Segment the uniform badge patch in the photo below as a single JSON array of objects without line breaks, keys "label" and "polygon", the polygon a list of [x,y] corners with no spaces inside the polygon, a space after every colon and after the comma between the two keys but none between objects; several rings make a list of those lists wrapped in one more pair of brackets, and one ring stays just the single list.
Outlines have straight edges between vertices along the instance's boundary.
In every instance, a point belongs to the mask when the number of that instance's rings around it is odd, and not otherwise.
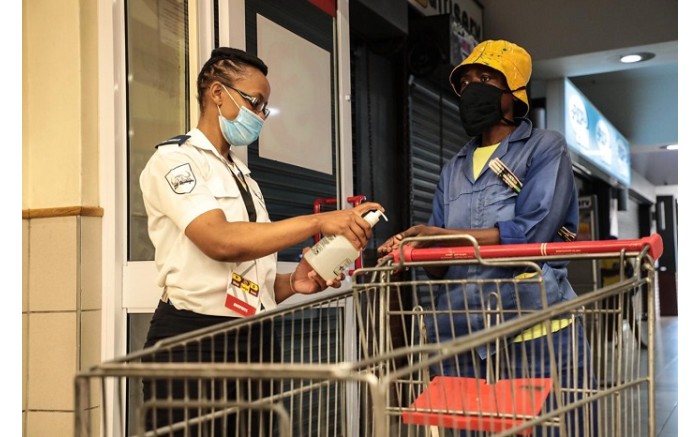
[{"label": "uniform badge patch", "polygon": [[196,185],[196,179],[192,171],[189,163],[183,164],[170,170],[166,175],[166,179],[175,193],[180,194],[186,194],[192,192],[192,191]]}]

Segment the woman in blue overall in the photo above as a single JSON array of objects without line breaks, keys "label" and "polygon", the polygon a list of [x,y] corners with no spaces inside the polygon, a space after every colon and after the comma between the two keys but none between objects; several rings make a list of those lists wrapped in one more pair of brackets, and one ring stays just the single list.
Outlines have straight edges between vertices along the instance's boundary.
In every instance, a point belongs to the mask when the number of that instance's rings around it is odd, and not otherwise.
[{"label": "woman in blue overall", "polygon": [[[578,200],[572,165],[564,137],[558,132],[535,128],[525,117],[529,109],[526,87],[531,76],[531,57],[524,49],[510,42],[489,40],[479,44],[468,57],[451,72],[449,80],[460,101],[460,116],[466,132],[472,139],[443,167],[433,201],[432,214],[427,225],[414,226],[392,237],[379,247],[380,256],[397,248],[401,240],[406,237],[469,234],[481,245],[557,242],[574,240],[578,227]],[[496,323],[485,316],[483,297],[476,284],[469,284],[465,293],[461,285],[435,297],[436,317],[426,317],[429,341],[443,342]],[[569,317],[552,321],[553,338],[559,359],[555,366],[562,370],[561,383],[563,387],[592,387],[594,380],[584,381],[582,371],[590,355],[583,327]],[[549,353],[542,326],[535,326],[510,340],[508,360],[512,374],[503,377],[546,377],[550,375]],[[499,305],[504,319],[516,317],[521,309],[524,313],[543,308],[540,284],[504,284],[499,289]],[[497,268],[471,264],[425,269],[430,277],[448,279],[481,279],[488,280],[527,277],[533,273],[511,268]],[[486,378],[487,350],[485,346],[475,351],[441,363],[433,369],[433,375]],[[541,264],[548,306],[577,296],[568,281],[565,262],[546,262]],[[570,414],[567,421],[567,435],[592,435],[591,424],[584,426],[583,421],[593,415]],[[512,177],[499,175],[488,166],[491,161],[499,162]],[[472,243],[462,240],[440,240],[440,245],[468,246]],[[542,435],[559,435],[556,429],[544,428],[537,431]],[[428,242],[410,242],[415,246],[425,247]],[[523,360],[525,355],[537,359]]]}]

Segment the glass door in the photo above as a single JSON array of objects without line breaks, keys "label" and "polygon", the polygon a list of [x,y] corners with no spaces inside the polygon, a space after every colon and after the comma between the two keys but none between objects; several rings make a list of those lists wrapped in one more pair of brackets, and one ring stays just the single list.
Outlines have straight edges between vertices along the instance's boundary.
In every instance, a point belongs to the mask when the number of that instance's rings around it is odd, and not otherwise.
[{"label": "glass door", "polygon": [[[312,213],[314,197],[352,197],[352,154],[349,76],[349,32],[347,4],[342,1],[337,15],[327,8],[323,11],[307,0],[124,0],[115,9],[115,44],[124,46],[115,50],[115,70],[117,77],[115,91],[115,140],[116,244],[114,308],[105,307],[105,312],[123,320],[106,320],[115,329],[113,342],[116,356],[140,350],[143,346],[151,317],[161,293],[155,282],[154,249],[147,234],[147,219],[139,185],[139,175],[159,142],[186,132],[196,124],[199,112],[196,94],[196,79],[199,69],[215,46],[239,47],[256,53],[268,63],[273,94],[270,106],[284,112],[267,120],[263,137],[246,150],[235,151],[249,165],[265,196],[272,220]],[[308,63],[288,61],[282,66],[273,49],[280,41],[293,43],[298,55],[307,57],[326,78],[325,88],[314,89],[311,85],[320,83],[317,73],[305,81],[288,82],[290,70],[302,74]],[[309,164],[298,158],[311,155],[304,151],[288,155],[289,141],[282,141],[287,130],[310,144],[322,133],[325,139],[321,148],[326,160]],[[293,254],[302,252],[299,246],[280,255],[278,266],[279,273],[291,271],[299,260]],[[312,133],[299,122],[309,112],[329,115]],[[140,390],[134,388],[126,397],[140,396]],[[350,206],[343,200],[338,207]]]}]

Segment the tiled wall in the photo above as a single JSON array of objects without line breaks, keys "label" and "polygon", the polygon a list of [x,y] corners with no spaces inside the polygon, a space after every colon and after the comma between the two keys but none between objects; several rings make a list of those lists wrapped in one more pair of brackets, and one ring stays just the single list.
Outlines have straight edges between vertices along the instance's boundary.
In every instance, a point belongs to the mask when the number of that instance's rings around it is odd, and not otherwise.
[{"label": "tiled wall", "polygon": [[[113,7],[93,0],[63,2],[51,0],[23,0],[22,5],[22,203],[23,230],[22,259],[22,399],[23,437],[73,436],[74,382],[76,372],[99,362],[101,334],[101,241],[102,213],[99,202],[101,182],[99,174],[99,132],[101,125],[98,95],[101,21],[98,12]],[[105,51],[105,60],[111,56]]]},{"label": "tiled wall", "polygon": [[101,316],[100,260],[101,248],[101,218],[93,217],[69,216],[27,219],[23,220],[23,287],[22,310],[23,332],[23,391],[22,404],[24,436],[73,436],[74,388],[73,383],[76,372],[100,362]]}]

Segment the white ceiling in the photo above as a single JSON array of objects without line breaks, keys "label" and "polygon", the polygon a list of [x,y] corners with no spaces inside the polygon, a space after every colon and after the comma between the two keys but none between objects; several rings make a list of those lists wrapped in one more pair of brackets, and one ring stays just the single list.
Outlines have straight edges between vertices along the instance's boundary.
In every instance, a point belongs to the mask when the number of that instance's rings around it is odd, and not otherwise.
[{"label": "white ceiling", "polygon": [[[630,143],[632,169],[654,185],[678,185],[678,151],[661,150],[661,145],[678,144],[678,1],[640,2],[636,0],[589,0],[585,2],[562,2],[558,0],[540,0],[529,2],[518,0],[500,0],[496,2],[484,2],[484,39],[508,39],[526,48],[533,57],[533,84],[547,79],[567,77],[615,127]],[[620,55],[641,51],[654,53],[656,57],[638,64],[623,64],[619,62]]]}]

